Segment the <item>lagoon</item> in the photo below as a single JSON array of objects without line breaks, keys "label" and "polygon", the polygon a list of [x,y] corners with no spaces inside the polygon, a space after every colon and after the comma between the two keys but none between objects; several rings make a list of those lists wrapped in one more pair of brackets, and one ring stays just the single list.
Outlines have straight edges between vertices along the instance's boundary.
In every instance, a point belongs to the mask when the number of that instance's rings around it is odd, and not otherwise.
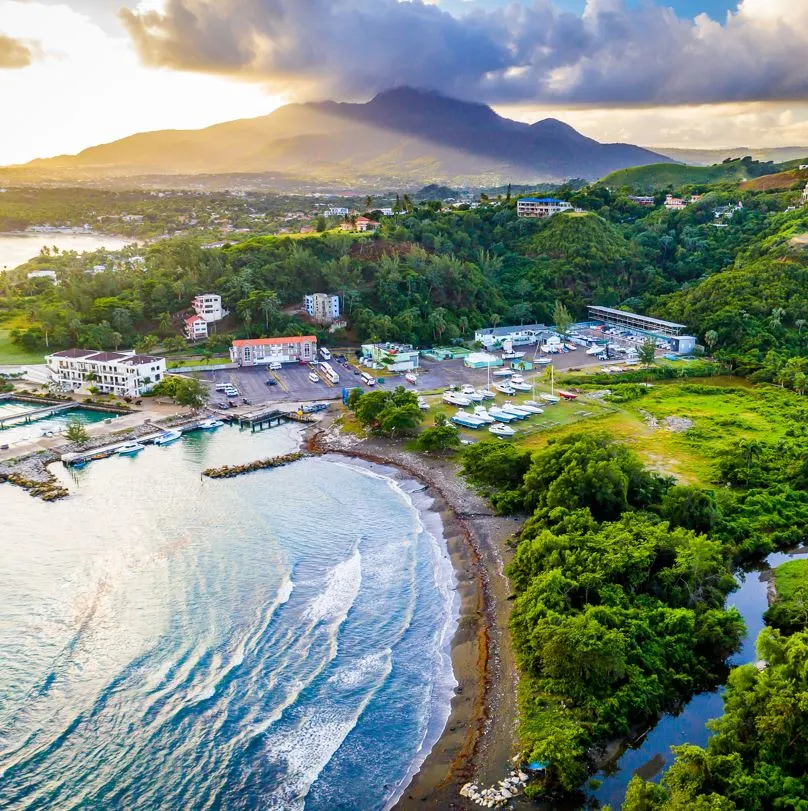
[{"label": "lagoon", "polygon": [[120,249],[136,240],[99,234],[75,234],[55,232],[56,233],[22,233],[0,234],[0,270],[12,269],[38,255],[43,246],[58,247],[60,251],[92,252],[104,248],[112,251]]}]

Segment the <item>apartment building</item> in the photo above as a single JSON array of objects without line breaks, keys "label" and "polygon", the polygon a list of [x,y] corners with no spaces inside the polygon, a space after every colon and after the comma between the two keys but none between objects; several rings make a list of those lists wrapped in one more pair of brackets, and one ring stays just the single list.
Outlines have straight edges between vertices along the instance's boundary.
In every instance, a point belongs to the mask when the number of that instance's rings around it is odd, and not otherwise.
[{"label": "apartment building", "polygon": [[305,296],[304,301],[305,310],[314,320],[320,323],[331,323],[340,317],[340,303],[338,295],[323,293],[313,293]]},{"label": "apartment building", "polygon": [[96,387],[103,393],[123,397],[137,397],[148,391],[166,376],[166,358],[138,354],[132,350],[113,352],[99,352],[95,350],[73,348],[54,353],[44,358],[52,380],[62,391],[73,391],[83,388]]},{"label": "apartment building", "polygon": [[231,361],[242,366],[264,365],[272,363],[309,362],[317,359],[317,340],[315,336],[289,336],[289,337],[241,339],[233,341],[230,352]]}]

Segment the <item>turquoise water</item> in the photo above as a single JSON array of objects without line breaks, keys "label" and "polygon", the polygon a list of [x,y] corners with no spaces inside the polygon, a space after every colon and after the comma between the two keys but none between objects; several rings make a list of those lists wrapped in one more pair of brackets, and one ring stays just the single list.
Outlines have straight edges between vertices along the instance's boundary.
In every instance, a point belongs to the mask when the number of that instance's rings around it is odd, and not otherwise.
[{"label": "turquoise water", "polygon": [[[115,414],[81,408],[76,408],[55,415],[34,420],[28,423],[20,423],[12,424],[6,428],[0,428],[0,444],[13,444],[39,438],[47,434],[59,434],[65,430],[71,417],[85,424],[91,424],[115,418]],[[0,403],[0,416],[10,416],[37,407],[37,405],[21,401],[5,401]]]},{"label": "turquoise water", "polygon": [[414,486],[339,461],[312,459],[234,479],[214,481],[199,476],[204,467],[243,462],[292,449],[296,433],[288,426],[255,436],[232,428],[191,435],[166,448],[149,447],[135,458],[113,457],[74,471],[54,467],[73,492],[67,500],[44,505],[11,486],[0,487],[0,512],[4,521],[0,562],[0,808],[271,809],[383,809],[396,799],[444,726],[454,683],[447,647],[456,623],[456,594],[438,520]]}]

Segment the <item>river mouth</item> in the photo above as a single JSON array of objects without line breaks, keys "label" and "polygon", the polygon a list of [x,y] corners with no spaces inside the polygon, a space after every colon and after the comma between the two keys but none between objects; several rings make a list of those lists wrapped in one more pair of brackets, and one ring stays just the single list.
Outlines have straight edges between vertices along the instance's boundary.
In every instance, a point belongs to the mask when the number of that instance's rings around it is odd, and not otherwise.
[{"label": "river mouth", "polygon": [[[706,726],[707,721],[723,715],[723,698],[724,688],[723,684],[712,691],[696,695],[676,714],[665,715],[634,747],[630,746],[613,762],[593,777],[601,782],[597,789],[588,791],[589,798],[603,805],[609,804],[615,809],[621,808],[628,784],[635,774],[657,783],[675,759],[671,747],[688,743],[704,747],[712,734]],[[783,563],[808,555],[808,549],[800,549],[790,553],[775,552],[768,556],[763,566],[737,576],[740,588],[727,598],[726,607],[736,607],[744,619],[746,630],[739,651],[727,662],[731,668],[756,661],[756,639],[764,625],[763,616],[768,607],[769,572]]]},{"label": "river mouth", "polygon": [[191,435],[168,447],[147,447],[137,458],[111,457],[78,470],[52,467],[72,497],[45,506],[13,488],[0,488],[0,509],[5,517],[0,605],[0,719],[0,807],[9,808],[80,806],[145,808],[382,809],[392,804],[442,724],[438,706],[447,708],[454,683],[446,648],[455,628],[453,580],[436,515],[429,513],[429,499],[404,480],[318,458],[229,480],[211,481],[199,475],[205,467],[247,462],[296,448],[298,428],[286,426],[256,435],[231,428]]}]

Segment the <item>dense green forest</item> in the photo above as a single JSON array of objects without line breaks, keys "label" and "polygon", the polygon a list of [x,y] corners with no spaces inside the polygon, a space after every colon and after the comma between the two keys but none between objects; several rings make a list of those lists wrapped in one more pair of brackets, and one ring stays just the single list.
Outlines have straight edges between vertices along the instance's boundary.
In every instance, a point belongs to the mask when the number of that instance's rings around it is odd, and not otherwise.
[{"label": "dense green forest", "polygon": [[[808,231],[808,207],[801,206],[800,191],[745,192],[724,185],[683,187],[704,196],[680,212],[637,206],[624,190],[569,185],[558,193],[588,213],[559,215],[544,221],[519,219],[507,193],[474,209],[442,210],[439,201],[406,202],[402,215],[384,218],[377,234],[353,234],[332,230],[302,238],[258,236],[220,248],[204,248],[198,238],[176,236],[139,249],[144,263],[126,264],[109,255],[45,255],[1,277],[2,316],[15,317],[18,341],[30,349],[79,343],[106,348],[177,335],[181,315],[201,288],[221,292],[233,315],[223,328],[234,335],[271,335],[308,329],[292,312],[308,291],[329,290],[340,294],[353,336],[360,339],[394,340],[422,345],[469,339],[475,327],[501,323],[552,322],[555,303],[561,300],[576,317],[584,317],[587,303],[620,306],[685,323],[727,367],[760,380],[805,390],[808,305],[808,251],[802,238]],[[59,283],[27,276],[31,270],[54,269]],[[225,343],[228,334],[214,337],[213,350]],[[85,272],[101,264],[106,272]]]}]

